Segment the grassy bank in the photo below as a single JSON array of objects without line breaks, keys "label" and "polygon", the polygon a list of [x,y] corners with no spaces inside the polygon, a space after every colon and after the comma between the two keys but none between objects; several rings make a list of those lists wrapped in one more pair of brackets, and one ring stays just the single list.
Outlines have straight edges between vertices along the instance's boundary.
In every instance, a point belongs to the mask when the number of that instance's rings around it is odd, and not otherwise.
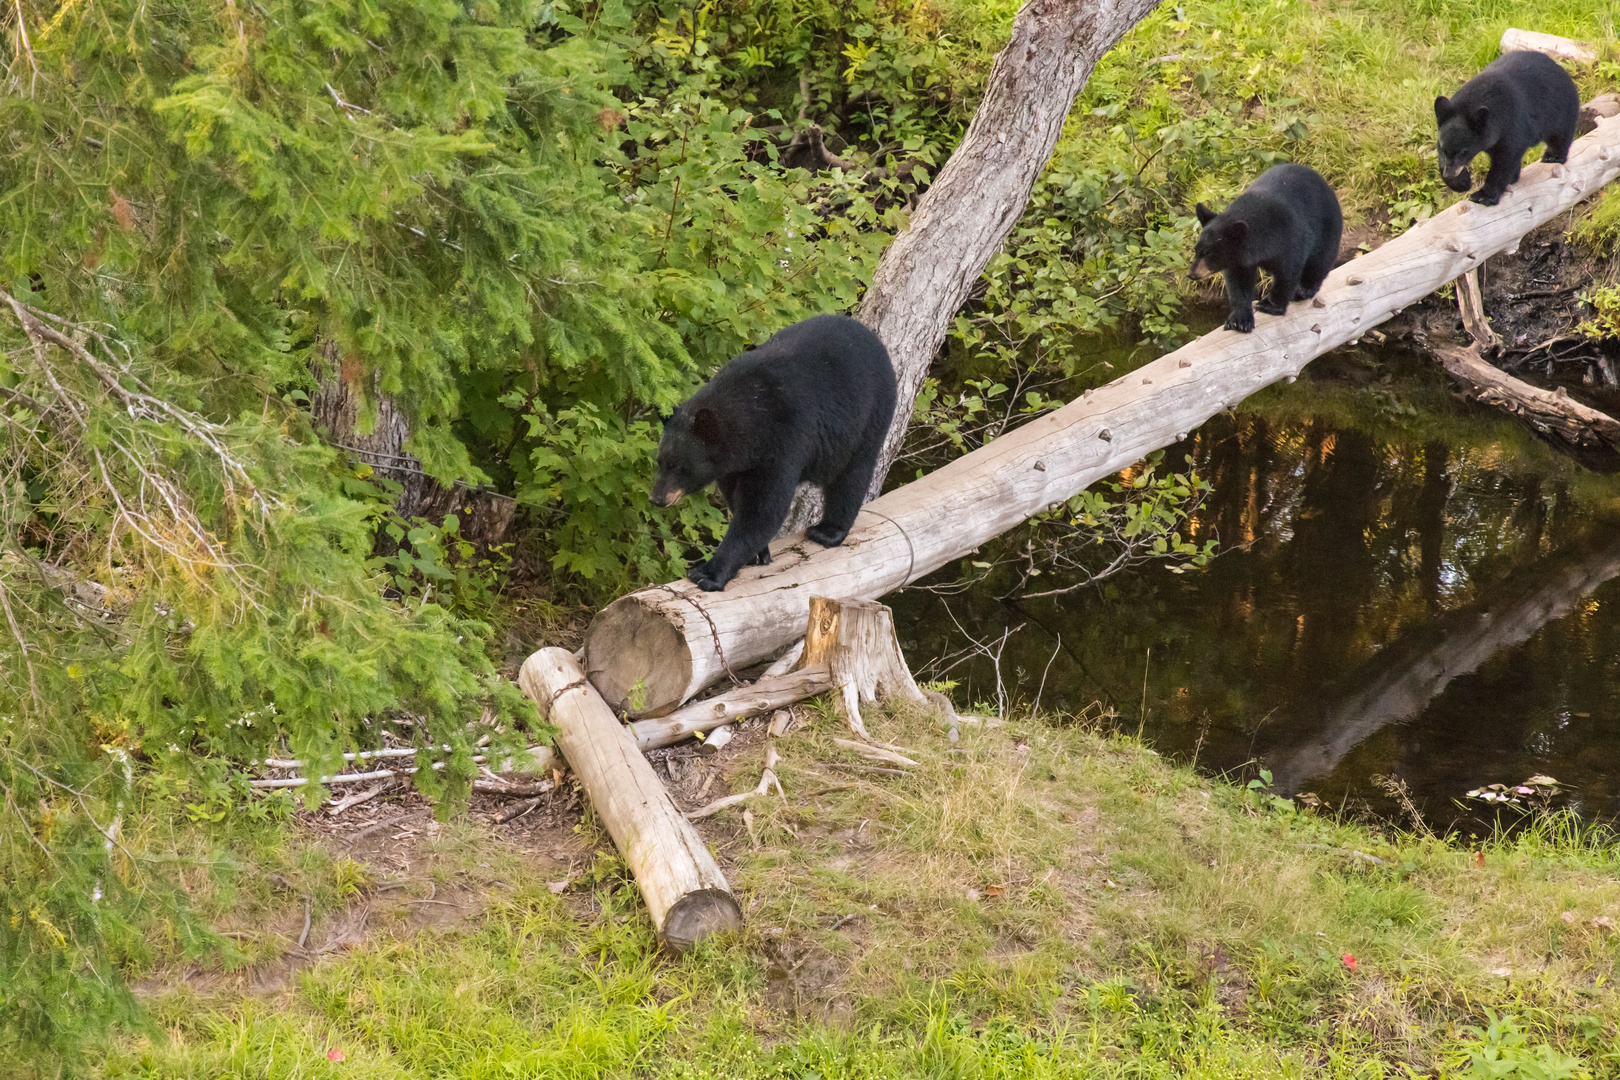
[{"label": "grassy bank", "polygon": [[[96,1077],[434,1077],[713,1076],[872,1077],[1247,1076],[1614,1075],[1620,999],[1612,984],[1620,951],[1620,855],[1547,826],[1470,853],[1421,836],[1390,837],[1300,812],[1252,791],[1201,779],[1132,742],[1051,717],[965,734],[955,749],[928,716],[880,718],[882,734],[914,748],[923,766],[907,777],[864,771],[832,743],[837,721],[815,717],[780,742],[786,798],[754,802],[749,824],[733,809],[704,825],[747,911],[745,933],[679,957],[657,950],[636,893],[593,825],[564,814],[528,832],[472,818],[400,827],[417,846],[355,861],[343,841],[300,836],[278,846],[238,837],[233,870],[192,882],[198,896],[229,915],[256,961],[231,973],[153,962],[146,987],[159,1032],[111,1047],[92,1069]],[[752,787],[764,753],[757,735],[727,757],[718,791]],[[305,890],[315,893],[309,959],[289,975]],[[1524,1071],[1474,1072],[1468,1054],[1498,1054]]]}]

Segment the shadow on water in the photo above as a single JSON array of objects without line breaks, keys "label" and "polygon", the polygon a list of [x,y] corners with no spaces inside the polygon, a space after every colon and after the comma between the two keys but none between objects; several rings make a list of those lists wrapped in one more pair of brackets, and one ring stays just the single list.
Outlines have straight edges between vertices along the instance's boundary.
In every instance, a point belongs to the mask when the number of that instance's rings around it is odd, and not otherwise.
[{"label": "shadow on water", "polygon": [[[1011,626],[999,670],[1019,699],[1070,712],[1099,699],[1115,709],[1121,728],[1142,731],[1160,750],[1216,772],[1272,771],[1276,789],[1401,816],[1374,777],[1398,776],[1432,826],[1484,828],[1490,819],[1464,792],[1487,783],[1516,784],[1538,772],[1560,780],[1566,804],[1593,820],[1620,818],[1620,482],[1553,454],[1501,417],[1455,403],[1419,373],[1406,400],[1379,389],[1411,359],[1373,354],[1350,366],[1258,395],[1242,413],[1218,416],[1165,456],[1177,464],[1188,454],[1216,489],[1195,523],[1198,536],[1217,535],[1223,552],[1202,571],[1177,576],[1157,567],[1052,599],[1007,597],[1017,575],[999,570],[954,596],[928,591],[972,575],[973,556],[893,598],[902,643],[910,657],[948,657],[973,638],[996,639]],[[993,700],[996,671],[982,655],[950,669],[958,699]],[[1024,545],[1015,532],[997,542],[1003,552]]]}]

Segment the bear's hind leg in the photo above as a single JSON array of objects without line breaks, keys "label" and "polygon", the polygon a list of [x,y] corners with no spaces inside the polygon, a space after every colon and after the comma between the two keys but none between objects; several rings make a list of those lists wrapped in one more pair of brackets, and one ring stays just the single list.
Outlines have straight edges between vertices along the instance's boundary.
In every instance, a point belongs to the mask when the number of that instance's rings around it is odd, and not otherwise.
[{"label": "bear's hind leg", "polygon": [[1265,298],[1256,306],[1259,311],[1270,315],[1279,316],[1286,313],[1288,303],[1294,296],[1299,287],[1301,276],[1301,261],[1291,261],[1286,263],[1278,263],[1272,269],[1272,280]]},{"label": "bear's hind leg", "polygon": [[1337,240],[1332,252],[1321,251],[1306,264],[1301,275],[1300,282],[1293,295],[1293,301],[1307,301],[1317,295],[1337,256]]},{"label": "bear's hind leg", "polygon": [[824,509],[821,521],[806,530],[807,538],[825,547],[838,546],[844,541],[864,502],[888,428],[882,425],[875,434],[870,432],[844,472],[824,486]]},{"label": "bear's hind leg", "polygon": [[1568,152],[1572,142],[1572,135],[1559,134],[1546,138],[1546,144],[1541,160],[1551,164],[1563,164],[1567,162]]}]

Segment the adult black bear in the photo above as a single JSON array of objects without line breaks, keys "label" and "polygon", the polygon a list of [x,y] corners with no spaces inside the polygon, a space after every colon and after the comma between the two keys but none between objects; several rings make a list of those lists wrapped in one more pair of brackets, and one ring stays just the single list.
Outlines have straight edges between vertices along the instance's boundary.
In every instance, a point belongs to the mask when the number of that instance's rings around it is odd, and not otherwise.
[{"label": "adult black bear", "polygon": [[1313,298],[1336,261],[1342,228],[1342,213],[1335,192],[1316,171],[1298,164],[1281,164],[1268,169],[1219,215],[1200,202],[1195,209],[1202,227],[1189,275],[1196,280],[1218,271],[1224,275],[1231,310],[1225,328],[1246,334],[1255,328],[1252,305],[1260,268],[1272,275],[1271,288],[1258,310],[1273,315],[1284,314],[1289,301]]},{"label": "adult black bear", "polygon": [[1449,98],[1437,97],[1434,108],[1439,127],[1438,152],[1441,177],[1452,190],[1466,193],[1472,184],[1469,165],[1479,152],[1489,153],[1491,164],[1484,185],[1469,198],[1486,206],[1496,205],[1509,185],[1519,180],[1523,153],[1539,142],[1547,144],[1541,160],[1553,163],[1564,163],[1575,134],[1580,108],[1579,94],[1571,77],[1554,59],[1536,52],[1510,52],[1496,59]]},{"label": "adult black bear", "polygon": [[828,548],[843,542],[862,504],[896,408],[896,382],[887,351],[875,334],[852,318],[825,314],[786,327],[757,348],[732,359],[665,422],[651,499],[664,507],[716,480],[732,515],[727,534],[711,558],[693,565],[687,576],[705,591],[720,591],[743,565],[770,563],[769,543],[784,522],[798,482],[820,484],[825,495],[823,519],[805,532],[808,538]]}]

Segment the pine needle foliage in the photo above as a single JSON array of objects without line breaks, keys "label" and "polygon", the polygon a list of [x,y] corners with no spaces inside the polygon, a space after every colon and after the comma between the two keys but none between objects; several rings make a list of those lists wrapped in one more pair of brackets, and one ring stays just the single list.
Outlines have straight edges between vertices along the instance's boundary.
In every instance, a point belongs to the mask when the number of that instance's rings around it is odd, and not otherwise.
[{"label": "pine needle foliage", "polygon": [[832,177],[812,199],[806,173],[783,169],[714,61],[647,50],[636,28],[657,13],[509,0],[74,0],[10,5],[0,96],[0,802],[0,1049],[64,1052],[138,1014],[120,979],[157,924],[183,954],[215,948],[152,852],[128,847],[120,827],[129,806],[153,793],[201,820],[286,814],[293,801],[252,795],[247,770],[270,755],[298,757],[313,776],[339,772],[343,754],[394,739],[419,746],[418,787],[448,810],[466,790],[481,737],[492,755],[548,734],[513,685],[498,678],[484,647],[489,628],[430,590],[402,593],[375,551],[379,530],[399,534],[386,491],[314,430],[308,404],[321,383],[339,379],[364,400],[363,429],[384,396],[411,422],[407,448],[436,480],[497,483],[535,516],[558,579],[597,597],[676,572],[721,523],[717,510],[695,501],[668,515],[644,498],[659,412],[680,400],[724,360],[794,319],[851,306],[899,218],[881,213],[855,181]]}]

